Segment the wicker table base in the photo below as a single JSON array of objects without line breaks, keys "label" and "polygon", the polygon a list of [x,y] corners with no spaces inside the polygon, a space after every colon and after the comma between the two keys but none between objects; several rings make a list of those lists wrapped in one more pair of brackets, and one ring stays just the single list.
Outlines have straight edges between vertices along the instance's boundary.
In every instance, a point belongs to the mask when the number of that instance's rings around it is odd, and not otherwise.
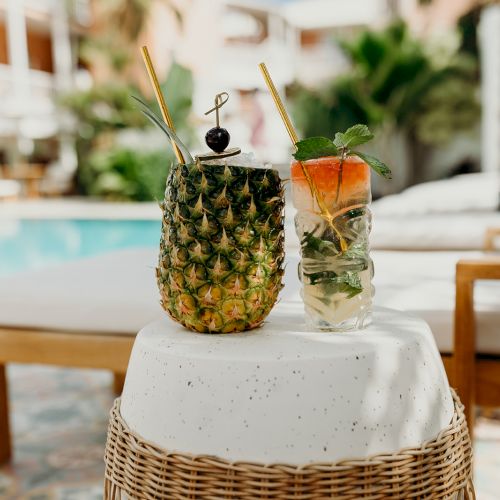
[{"label": "wicker table base", "polygon": [[457,499],[474,500],[475,496],[471,478],[472,472],[472,450],[462,405],[454,392],[455,412],[451,423],[433,440],[423,443],[419,448],[408,448],[395,453],[379,455],[360,460],[345,460],[333,464],[317,463],[298,467],[285,464],[264,465],[256,463],[229,462],[216,457],[167,452],[144,440],[127,427],[120,414],[120,400],[117,399],[111,413],[105,457],[105,500],[116,500],[125,498],[144,499],[254,500],[259,499],[308,500],[333,498],[338,500],[379,499]]}]

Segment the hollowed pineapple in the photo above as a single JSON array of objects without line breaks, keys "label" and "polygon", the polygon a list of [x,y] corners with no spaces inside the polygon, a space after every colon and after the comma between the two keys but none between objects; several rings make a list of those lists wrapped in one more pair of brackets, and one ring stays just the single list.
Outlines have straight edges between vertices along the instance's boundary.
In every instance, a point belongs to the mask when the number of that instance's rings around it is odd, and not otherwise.
[{"label": "hollowed pineapple", "polygon": [[192,330],[205,333],[230,333],[253,329],[261,324],[275,303],[282,285],[284,250],[283,209],[284,205],[283,188],[277,171],[272,169],[206,164],[199,162],[188,165],[175,165],[169,176],[165,198],[159,261],[157,276],[162,305],[172,318]]}]

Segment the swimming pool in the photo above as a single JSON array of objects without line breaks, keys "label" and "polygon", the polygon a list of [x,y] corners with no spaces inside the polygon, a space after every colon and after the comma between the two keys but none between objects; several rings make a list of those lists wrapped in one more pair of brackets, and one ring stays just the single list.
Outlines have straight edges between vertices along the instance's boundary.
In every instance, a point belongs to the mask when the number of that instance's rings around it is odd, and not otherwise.
[{"label": "swimming pool", "polygon": [[158,247],[160,235],[161,221],[157,220],[78,220],[66,219],[48,220],[24,219],[20,220],[0,220],[0,276],[4,276],[21,271],[42,268],[46,266],[80,258],[93,256],[120,249],[143,247]]}]

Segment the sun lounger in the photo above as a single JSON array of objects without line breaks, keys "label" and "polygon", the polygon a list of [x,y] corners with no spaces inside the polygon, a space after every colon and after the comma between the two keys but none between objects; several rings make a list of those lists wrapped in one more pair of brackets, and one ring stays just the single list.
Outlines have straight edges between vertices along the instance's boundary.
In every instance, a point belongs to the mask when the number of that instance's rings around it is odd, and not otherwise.
[{"label": "sun lounger", "polygon": [[[51,364],[56,365],[107,369],[117,373],[125,373],[135,334],[143,325],[165,315],[160,306],[154,275],[156,249],[129,250],[64,264],[35,272],[17,274],[0,281],[0,462],[8,460],[10,453],[5,365],[10,362]],[[376,296],[374,301],[378,305],[406,310],[429,321],[450,376],[452,376],[453,326],[455,299],[455,264],[461,258],[477,259],[483,255],[478,252],[390,252],[374,251]],[[482,357],[500,357],[500,285],[491,283],[477,285],[476,296],[478,351]],[[292,250],[290,254],[281,301],[301,308],[297,270],[298,255]],[[494,388],[500,395],[500,376],[495,376],[485,386],[483,382],[476,390],[477,402],[491,401],[483,387]],[[487,360],[479,359],[476,369],[486,377],[492,374],[483,366]]]},{"label": "sun lounger", "polygon": [[[405,310],[425,319],[430,325],[441,353],[448,354],[453,353],[453,348],[455,297],[455,275],[457,262],[462,259],[476,260],[485,258],[482,252],[417,252],[373,251],[375,271],[374,283],[376,291],[375,303],[392,308]],[[478,284],[475,291],[478,335],[477,352],[484,355],[489,354],[500,355],[500,283],[489,281]]]},{"label": "sun lounger", "polygon": [[18,273],[0,280],[0,463],[7,461],[11,454],[9,434],[7,385],[5,365],[10,362],[47,364],[74,367],[108,369],[119,375],[115,380],[119,386],[125,372],[136,332],[144,325],[163,316],[155,283],[154,270],[157,252],[153,248],[123,251],[60,265],[34,272]]},{"label": "sun lounger", "polygon": [[6,327],[48,329],[67,332],[78,331],[108,333],[134,334],[146,323],[157,318],[162,314],[155,278],[157,249],[124,250],[86,259],[69,262],[37,271],[21,272],[0,279],[0,325]]},{"label": "sun lounger", "polygon": [[[465,405],[467,419],[472,426],[475,402],[487,406],[500,406],[500,333],[498,283],[500,276],[500,261],[491,256],[483,256],[459,262],[456,266],[455,283],[436,280],[440,273],[451,273],[451,260],[432,252],[423,252],[416,255],[402,253],[387,266],[394,272],[384,273],[384,258],[380,260],[379,272],[375,281],[379,283],[379,299],[394,307],[400,304],[426,318],[433,328],[439,347],[445,354],[443,359]],[[500,177],[497,171],[457,176],[453,178],[414,186],[397,195],[385,197],[373,204],[374,223],[371,238],[371,248],[391,250],[480,250],[492,251],[499,248],[500,230],[500,214],[499,207]],[[398,283],[386,283],[397,276],[397,266],[401,275],[407,278],[414,268],[414,284],[401,290]],[[429,269],[424,264],[429,260],[442,262]],[[456,254],[455,258],[463,258],[463,254]],[[400,292],[392,294],[391,289]]]}]

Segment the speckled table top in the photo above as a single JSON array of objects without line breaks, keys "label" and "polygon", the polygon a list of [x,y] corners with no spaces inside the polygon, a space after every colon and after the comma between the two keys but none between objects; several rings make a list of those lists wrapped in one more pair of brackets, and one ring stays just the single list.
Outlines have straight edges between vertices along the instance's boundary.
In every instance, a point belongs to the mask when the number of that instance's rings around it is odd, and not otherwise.
[{"label": "speckled table top", "polygon": [[339,334],[307,331],[297,304],[285,302],[276,307],[265,326],[258,330],[234,335],[204,335],[190,332],[168,319],[148,325],[138,335],[131,358],[121,405],[122,416],[136,433],[167,450],[218,456],[228,460],[299,464],[365,457],[375,453],[396,451],[432,438],[449,423],[453,410],[447,379],[429,327],[422,320],[386,309],[375,310],[373,323],[366,330]]}]

